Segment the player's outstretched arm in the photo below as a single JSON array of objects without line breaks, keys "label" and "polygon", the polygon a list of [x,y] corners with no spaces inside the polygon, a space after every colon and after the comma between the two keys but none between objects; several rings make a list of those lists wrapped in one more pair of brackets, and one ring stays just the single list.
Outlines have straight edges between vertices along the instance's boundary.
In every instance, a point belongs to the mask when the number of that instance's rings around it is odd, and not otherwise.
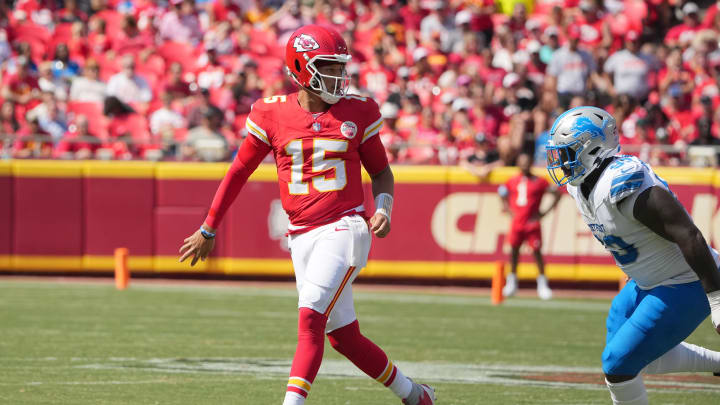
[{"label": "player's outstretched arm", "polygon": [[178,261],[182,262],[192,255],[191,267],[195,265],[199,259],[204,261],[213,249],[216,230],[225,214],[250,176],[271,149],[269,145],[263,143],[252,136],[248,136],[242,144],[237,153],[236,157],[222,181],[216,192],[209,212],[202,226],[190,236],[184,240],[184,243],[180,249],[181,257]]},{"label": "player's outstretched arm", "polygon": [[370,219],[370,230],[377,236],[382,238],[388,235],[391,229],[390,220],[393,202],[394,184],[394,176],[389,165],[377,174],[371,176],[372,189],[375,200],[376,210],[375,214]]},{"label": "player's outstretched arm", "polygon": [[710,301],[712,312],[712,322],[720,334],[720,273],[708,246],[702,234],[679,201],[667,190],[661,187],[655,186],[647,189],[639,195],[633,208],[634,217],[658,235],[678,245],[686,261],[698,276]]}]

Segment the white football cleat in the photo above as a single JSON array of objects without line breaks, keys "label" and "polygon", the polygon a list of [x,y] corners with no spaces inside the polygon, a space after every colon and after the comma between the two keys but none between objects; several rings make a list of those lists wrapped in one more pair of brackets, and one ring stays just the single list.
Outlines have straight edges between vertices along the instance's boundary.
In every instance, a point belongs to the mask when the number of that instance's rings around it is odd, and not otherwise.
[{"label": "white football cleat", "polygon": [[402,400],[403,404],[408,405],[434,405],[436,398],[435,393],[435,389],[425,384],[418,384],[413,382],[413,384],[419,387],[422,391],[421,395],[415,404],[411,404],[408,399]]},{"label": "white football cleat", "polygon": [[502,292],[504,297],[509,297],[514,296],[517,291],[517,276],[513,273],[509,273],[506,278],[505,285]]},{"label": "white football cleat", "polygon": [[551,289],[549,288],[547,278],[543,275],[539,275],[537,278],[537,293],[539,298],[543,300],[550,300],[553,294]]}]

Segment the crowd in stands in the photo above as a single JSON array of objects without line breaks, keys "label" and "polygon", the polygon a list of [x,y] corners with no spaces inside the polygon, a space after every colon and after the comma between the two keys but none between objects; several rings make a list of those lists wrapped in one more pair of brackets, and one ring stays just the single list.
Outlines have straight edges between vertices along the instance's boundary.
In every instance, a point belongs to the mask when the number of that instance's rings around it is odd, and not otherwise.
[{"label": "crowd in stands", "polygon": [[555,116],[571,106],[594,105],[607,109],[617,118],[624,149],[654,164],[671,165],[685,163],[691,145],[720,145],[720,49],[720,3],[669,0],[288,0],[0,0],[0,157],[28,158],[228,160],[246,135],[244,123],[252,103],[258,98],[293,91],[293,85],[284,73],[284,48],[289,34],[304,24],[319,23],[333,26],[343,35],[354,58],[347,68],[351,76],[351,92],[375,98],[386,121],[381,135],[392,162],[415,164],[462,164],[483,176],[497,164],[511,164],[521,151],[534,153],[538,162],[544,161],[543,145]]}]

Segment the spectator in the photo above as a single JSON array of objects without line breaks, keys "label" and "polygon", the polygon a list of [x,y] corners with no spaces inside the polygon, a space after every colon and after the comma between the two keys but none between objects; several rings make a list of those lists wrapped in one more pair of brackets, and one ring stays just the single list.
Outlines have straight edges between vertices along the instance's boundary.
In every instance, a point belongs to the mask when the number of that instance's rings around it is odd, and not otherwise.
[{"label": "spectator", "polygon": [[28,112],[27,116],[37,120],[38,124],[43,131],[44,132],[52,136],[53,140],[59,140],[67,130],[67,122],[64,111],[59,107],[52,92],[42,92],[42,103],[38,105]]},{"label": "spectator", "polygon": [[190,130],[182,149],[182,155],[184,159],[210,161],[220,161],[225,159],[227,155],[228,143],[226,139],[221,132],[222,121],[223,121],[222,113],[207,107],[204,111],[201,125]]},{"label": "spectator", "polygon": [[98,150],[103,147],[102,141],[94,134],[89,131],[89,123],[87,117],[80,115],[76,119],[74,124],[70,125],[69,129],[60,140],[55,148],[54,157],[64,159],[91,159],[95,157]]},{"label": "spectator", "polygon": [[161,95],[163,106],[152,114],[150,120],[150,128],[153,135],[159,136],[164,139],[173,139],[173,134],[176,129],[184,128],[185,124],[183,118],[179,113],[172,109],[172,102],[173,100],[172,95],[166,92]]},{"label": "spectator", "polygon": [[595,63],[591,55],[584,50],[578,48],[580,37],[579,27],[575,25],[568,26],[568,40],[566,45],[554,52],[547,70],[548,77],[550,78],[550,87],[556,91],[561,109],[567,109],[573,96],[584,94],[587,89],[587,82],[592,73],[595,71]]},{"label": "spectator", "polygon": [[107,92],[107,87],[105,83],[99,80],[99,66],[95,59],[88,59],[86,63],[81,76],[73,78],[69,96],[69,100],[80,102],[93,102],[102,103]]},{"label": "spectator", "polygon": [[2,66],[6,61],[10,59],[12,53],[10,44],[7,38],[7,32],[4,28],[0,28],[0,66]]},{"label": "spectator", "polygon": [[67,87],[65,82],[57,78],[53,74],[53,62],[45,61],[40,64],[38,72],[39,73],[38,82],[39,89],[43,92],[51,92],[57,100],[65,100],[67,97]]},{"label": "spectator", "polygon": [[2,104],[0,111],[0,138],[9,137],[13,136],[20,128],[20,124],[17,119],[16,115],[15,104],[12,100],[5,100]]},{"label": "spectator", "polygon": [[132,55],[127,55],[122,58],[122,71],[112,76],[108,82],[107,91],[107,95],[116,97],[125,104],[147,105],[152,99],[152,92],[146,80],[135,73],[135,62]]},{"label": "spectator", "polygon": [[503,162],[501,161],[498,153],[489,143],[485,134],[481,133],[475,134],[475,147],[471,154],[461,161],[461,166],[480,179],[480,181],[485,181],[488,177],[494,168],[502,166]]},{"label": "spectator", "polygon": [[699,7],[694,2],[687,2],[682,6],[683,23],[672,28],[668,31],[665,37],[665,43],[669,46],[685,46],[691,42],[695,34],[702,29],[699,16]]},{"label": "spectator", "polygon": [[77,0],[64,0],[64,8],[61,9],[55,12],[55,17],[59,23],[64,23],[85,22],[89,19],[86,13],[78,9],[78,4]]},{"label": "spectator", "polygon": [[148,32],[142,33],[138,28],[137,23],[134,17],[130,15],[126,15],[122,20],[121,30],[116,37],[112,39],[112,48],[119,56],[128,53],[134,53],[139,54],[140,59],[146,59],[149,54],[154,50],[154,43],[153,39]]},{"label": "spectator", "polygon": [[163,92],[169,93],[174,99],[179,100],[185,103],[187,98],[191,96],[197,87],[196,83],[189,83],[183,79],[183,69],[181,64],[177,62],[173,62],[170,66],[166,81],[163,86]]},{"label": "spectator", "polygon": [[197,45],[202,39],[202,33],[199,19],[196,13],[194,0],[170,0],[171,8],[161,18],[159,24],[159,34],[161,39],[177,42],[187,43],[193,45]]},{"label": "spectator", "polygon": [[31,115],[27,115],[26,122],[16,134],[16,140],[13,147],[13,158],[49,158],[52,154],[53,145],[52,138],[49,134],[42,130],[39,124],[38,118]]},{"label": "spectator", "polygon": [[607,59],[604,65],[604,70],[607,75],[612,75],[610,95],[627,95],[631,97],[636,101],[644,101],[650,90],[650,76],[655,69],[655,62],[647,55],[640,53],[639,44],[639,34],[634,31],[630,31],[625,35],[624,49],[614,53]]},{"label": "spectator", "polygon": [[2,91],[0,94],[3,99],[13,101],[18,109],[18,114],[23,115],[30,109],[39,104],[40,91],[38,81],[31,69],[29,60],[24,58],[17,59],[17,72],[13,74],[8,74],[4,75],[2,83]]},{"label": "spectator", "polygon": [[206,89],[201,89],[190,103],[191,103],[189,107],[186,115],[189,129],[190,128],[196,127],[201,125],[206,114],[207,114],[207,110],[211,110],[216,114],[223,115],[222,111],[210,101],[210,92]]},{"label": "spectator", "polygon": [[52,65],[53,74],[57,79],[69,81],[74,77],[78,75],[80,70],[79,65],[75,62],[70,60],[70,56],[68,48],[66,44],[58,44],[55,49],[55,59]]}]

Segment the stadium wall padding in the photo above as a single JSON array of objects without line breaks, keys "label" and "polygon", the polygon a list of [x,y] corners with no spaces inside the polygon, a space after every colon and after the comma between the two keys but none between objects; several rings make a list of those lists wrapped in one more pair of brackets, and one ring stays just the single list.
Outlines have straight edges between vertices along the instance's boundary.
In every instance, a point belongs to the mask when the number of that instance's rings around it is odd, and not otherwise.
[{"label": "stadium wall padding", "polygon": [[[183,240],[201,225],[218,184],[228,167],[226,163],[128,162],[13,160],[0,163],[0,272],[108,272],[113,269],[113,249],[124,246],[130,250],[129,268],[134,272],[176,272],[291,276],[292,270],[285,234],[288,221],[281,206],[274,164],[263,164],[256,171],[229,211],[220,228],[216,247],[210,259],[194,267],[178,262],[178,250]],[[510,219],[503,212],[496,188],[517,172],[511,168],[496,169],[484,184],[461,168],[429,166],[393,166],[396,181],[392,231],[386,239],[374,239],[368,267],[361,273],[361,277],[384,277],[454,279],[487,279],[491,277],[498,261],[506,261],[510,252],[505,241]],[[611,257],[595,239],[580,218],[571,198],[565,194],[556,210],[543,218],[543,246],[549,278],[579,281],[615,281],[621,276]],[[717,202],[720,195],[720,175],[713,169],[681,168],[658,168],[657,172],[666,179],[712,245],[720,246],[720,217],[717,212]],[[523,250],[518,276],[524,279],[535,278],[536,270],[529,250]],[[373,208],[369,178],[364,174],[367,209]]]}]

